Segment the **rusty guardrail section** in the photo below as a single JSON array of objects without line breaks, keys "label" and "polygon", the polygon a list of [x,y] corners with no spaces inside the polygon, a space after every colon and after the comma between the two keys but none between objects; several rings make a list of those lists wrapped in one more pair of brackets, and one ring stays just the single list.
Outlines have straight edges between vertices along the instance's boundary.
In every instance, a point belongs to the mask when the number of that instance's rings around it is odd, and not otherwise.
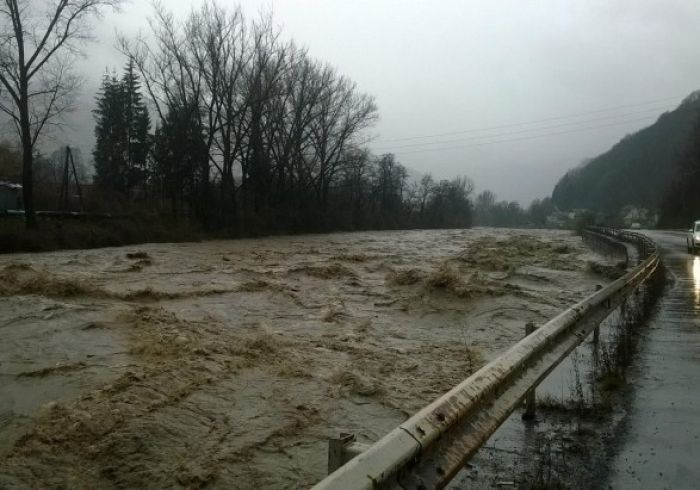
[{"label": "rusty guardrail section", "polygon": [[312,490],[328,490],[401,489],[423,490],[444,488],[455,475],[540,382],[615,309],[626,296],[642,284],[659,266],[659,257],[654,244],[642,235],[614,230],[595,228],[588,232],[632,242],[637,246],[642,262],[625,275],[554,318],[415,415],[314,486]]}]

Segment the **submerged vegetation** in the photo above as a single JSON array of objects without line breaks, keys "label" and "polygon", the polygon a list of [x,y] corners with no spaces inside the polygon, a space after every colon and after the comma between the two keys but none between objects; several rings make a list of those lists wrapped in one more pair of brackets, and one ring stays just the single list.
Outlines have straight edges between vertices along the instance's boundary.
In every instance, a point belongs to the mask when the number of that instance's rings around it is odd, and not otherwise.
[{"label": "submerged vegetation", "polygon": [[[571,368],[568,391],[559,396],[540,394],[537,399],[537,408],[541,413],[539,423],[532,427],[533,437],[530,442],[533,447],[528,449],[525,475],[523,477],[523,488],[582,488],[601,481],[601,475],[607,468],[607,455],[603,448],[608,447],[614,439],[619,418],[613,415],[615,408],[624,404],[627,391],[627,374],[644,334],[648,319],[656,306],[666,284],[666,271],[660,264],[650,278],[633,294],[629,295],[601,325],[599,339],[587,341],[571,354]],[[600,274],[607,275],[605,270],[590,267]]]}]

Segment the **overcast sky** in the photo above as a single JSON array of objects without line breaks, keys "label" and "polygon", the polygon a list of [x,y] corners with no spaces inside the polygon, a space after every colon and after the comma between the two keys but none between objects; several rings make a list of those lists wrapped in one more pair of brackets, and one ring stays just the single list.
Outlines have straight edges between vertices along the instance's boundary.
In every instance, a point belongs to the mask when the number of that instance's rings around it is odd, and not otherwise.
[{"label": "overcast sky", "polygon": [[[270,8],[285,37],[307,47],[313,57],[330,63],[355,81],[359,89],[376,97],[380,116],[371,146],[376,153],[394,152],[401,163],[418,172],[433,174],[435,178],[472,177],[478,190],[491,189],[500,198],[528,205],[533,198],[547,197],[560,176],[584,159],[602,153],[623,136],[647,126],[662,112],[675,108],[686,95],[700,88],[700,1],[691,0],[241,0],[242,11],[251,18]],[[89,47],[83,69],[89,75],[73,123],[79,134],[68,137],[89,156],[92,146],[94,95],[106,67],[122,71],[124,61],[114,47],[116,30],[132,35],[144,28],[152,7],[147,0],[134,0],[119,14],[108,14],[95,29],[99,42]],[[182,18],[201,0],[168,0],[163,3]]]}]

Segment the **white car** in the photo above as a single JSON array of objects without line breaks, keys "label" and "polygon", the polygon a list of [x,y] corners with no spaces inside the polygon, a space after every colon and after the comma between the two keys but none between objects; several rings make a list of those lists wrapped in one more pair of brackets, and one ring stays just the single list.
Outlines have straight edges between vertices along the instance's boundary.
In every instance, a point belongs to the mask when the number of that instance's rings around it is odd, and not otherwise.
[{"label": "white car", "polygon": [[686,237],[687,247],[688,253],[695,254],[698,249],[700,249],[700,221],[695,221],[692,228],[688,230],[687,239]]}]

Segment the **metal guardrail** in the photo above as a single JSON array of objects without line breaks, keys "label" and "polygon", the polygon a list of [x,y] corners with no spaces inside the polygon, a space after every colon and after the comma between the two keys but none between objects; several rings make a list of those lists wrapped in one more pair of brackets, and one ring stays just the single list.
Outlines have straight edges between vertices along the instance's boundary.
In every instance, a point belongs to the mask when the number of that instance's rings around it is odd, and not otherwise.
[{"label": "metal guardrail", "polygon": [[652,255],[657,253],[657,246],[653,241],[644,235],[630,231],[598,227],[588,227],[583,234],[584,241],[593,236],[597,237],[597,239],[607,239],[611,243],[610,247],[625,247],[621,242],[625,242],[633,244],[637,248],[638,256],[638,264],[642,262]]},{"label": "metal guardrail", "polygon": [[582,236],[583,241],[590,247],[596,250],[625,263],[627,267],[629,264],[630,258],[628,248],[623,242],[619,241],[611,236],[605,234],[599,229],[592,229],[590,228],[583,231]]},{"label": "metal guardrail", "polygon": [[642,284],[659,266],[659,257],[655,245],[644,236],[629,232],[597,228],[587,232],[633,243],[637,246],[641,263],[621,278],[608,285],[545,324],[447,393],[423,409],[313,487],[313,490],[355,490],[386,489],[423,490],[444,488],[456,474],[507,418],[556,366],[598,326],[629,294]]}]

